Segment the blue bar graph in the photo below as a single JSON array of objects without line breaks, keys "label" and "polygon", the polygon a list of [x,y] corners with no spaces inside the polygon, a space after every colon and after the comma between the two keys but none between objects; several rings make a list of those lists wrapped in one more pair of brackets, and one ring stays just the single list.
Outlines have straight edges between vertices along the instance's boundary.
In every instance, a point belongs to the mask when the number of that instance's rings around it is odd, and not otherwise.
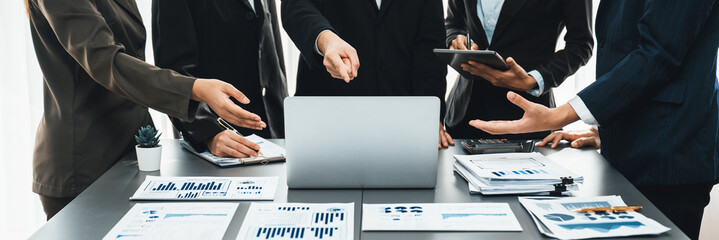
[{"label": "blue bar graph", "polygon": [[548,172],[544,170],[538,169],[540,170],[534,169],[526,169],[522,170],[512,170],[511,172],[497,171],[491,172],[494,176],[500,177],[510,175],[525,175],[544,174],[548,174]]},{"label": "blue bar graph", "polygon": [[[254,235],[255,239],[328,239],[336,236],[339,232],[337,227],[259,227]],[[309,235],[305,235],[307,231]]]},{"label": "blue bar graph", "polygon": [[332,223],[336,221],[344,221],[344,213],[314,213],[314,223],[322,223],[326,225]]}]

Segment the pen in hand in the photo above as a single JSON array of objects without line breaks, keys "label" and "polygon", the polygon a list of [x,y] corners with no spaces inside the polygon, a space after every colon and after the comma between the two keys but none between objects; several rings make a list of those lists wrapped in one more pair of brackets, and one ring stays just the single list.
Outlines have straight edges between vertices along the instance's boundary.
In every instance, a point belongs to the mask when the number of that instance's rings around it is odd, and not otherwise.
[{"label": "pen in hand", "polygon": [[469,30],[467,33],[466,39],[467,37],[467,43],[466,48],[469,50],[471,50],[471,40]]},{"label": "pen in hand", "polygon": [[[218,123],[227,130],[229,130],[241,136],[242,136],[235,128],[223,119],[219,117],[218,116],[217,121]],[[262,152],[260,150],[256,150],[256,151],[259,155],[260,156],[264,156]]]}]

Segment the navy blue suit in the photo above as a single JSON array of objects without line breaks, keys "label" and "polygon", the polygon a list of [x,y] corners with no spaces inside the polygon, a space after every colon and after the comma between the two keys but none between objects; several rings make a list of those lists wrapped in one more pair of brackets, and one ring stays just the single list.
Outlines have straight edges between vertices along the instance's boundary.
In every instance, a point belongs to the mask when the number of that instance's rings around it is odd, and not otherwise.
[{"label": "navy blue suit", "polygon": [[602,155],[635,185],[673,185],[712,182],[719,178],[719,159],[717,151],[718,110],[717,103],[716,59],[719,40],[719,7],[716,0],[690,1],[662,0],[636,0],[628,1],[606,0],[601,2],[596,21],[597,53],[597,81],[578,94],[600,125],[599,131],[602,142]]},{"label": "navy blue suit", "polygon": [[717,104],[717,51],[719,43],[719,2],[715,0],[689,1],[665,0],[603,0],[598,11],[595,30],[598,44],[597,53],[597,81],[578,94],[599,124],[599,132],[602,143],[602,155],[691,238],[698,238],[703,210],[708,203],[712,186],[719,177],[718,126],[719,108]]}]

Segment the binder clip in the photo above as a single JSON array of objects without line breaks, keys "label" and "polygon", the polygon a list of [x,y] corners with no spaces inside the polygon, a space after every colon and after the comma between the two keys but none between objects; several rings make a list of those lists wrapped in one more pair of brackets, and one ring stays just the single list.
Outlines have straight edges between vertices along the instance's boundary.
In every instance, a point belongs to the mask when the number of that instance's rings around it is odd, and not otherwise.
[{"label": "binder clip", "polygon": [[563,184],[573,184],[573,178],[571,177],[561,177],[562,183]]}]

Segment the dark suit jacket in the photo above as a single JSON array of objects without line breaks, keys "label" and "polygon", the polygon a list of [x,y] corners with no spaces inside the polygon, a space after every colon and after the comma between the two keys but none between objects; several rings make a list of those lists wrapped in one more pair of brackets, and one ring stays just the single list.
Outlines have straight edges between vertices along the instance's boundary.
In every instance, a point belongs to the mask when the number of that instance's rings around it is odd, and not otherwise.
[{"label": "dark suit jacket", "polygon": [[[379,11],[374,0],[282,0],[282,14],[283,26],[302,54],[299,65],[296,96],[436,96],[443,100],[446,89],[446,66],[431,52],[435,48],[444,48],[444,31],[441,0],[383,0]],[[357,50],[361,66],[358,71],[358,77],[348,83],[331,77],[322,63],[323,58],[315,50],[315,40],[320,32],[328,29],[334,32]]]},{"label": "dark suit jacket", "polygon": [[[447,28],[447,45],[459,34],[466,34],[468,30],[472,39],[482,49],[488,49],[496,51],[505,58],[512,57],[528,72],[536,69],[544,78],[544,92],[538,98],[526,92],[517,92],[530,101],[551,107],[555,106],[552,88],[559,86],[569,76],[573,74],[591,58],[593,43],[591,27],[592,11],[591,0],[544,0],[540,1],[518,0],[506,0],[503,6],[490,45],[483,28],[477,16],[477,0],[450,0],[445,23]],[[479,77],[472,79],[459,77],[447,100],[447,113],[445,122],[451,135],[456,138],[542,138],[547,132],[531,134],[494,136],[469,126],[468,122],[475,119],[490,120],[508,120],[521,118],[523,114],[522,109],[510,103],[505,97],[509,89],[495,87],[489,82]],[[567,30],[565,48],[559,51],[555,51],[558,38],[565,26]]]},{"label": "dark suit jacket", "polygon": [[[236,128],[244,135],[257,134],[263,137],[284,138],[283,99],[288,96],[282,48],[274,0],[256,0],[254,12],[247,0],[153,0],[153,40],[156,66],[172,69],[189,76],[220,79],[231,84],[241,91],[251,100],[250,104],[241,107],[260,116],[269,126],[261,131],[242,128]],[[224,130],[216,121],[217,116],[206,104],[202,103],[193,122],[172,118],[174,126],[183,133],[183,137],[199,151],[207,149],[204,142]]]},{"label": "dark suit jacket", "polygon": [[158,68],[144,62],[145,29],[135,2],[131,0],[73,0],[69,1],[31,0],[29,4],[29,13],[32,37],[39,63],[44,76],[44,114],[37,132],[34,159],[34,175],[33,192],[52,197],[73,197],[85,189],[123,156],[133,150],[134,142],[133,136],[139,127],[152,123],[146,105],[178,118],[191,119],[198,104],[190,99],[195,78],[181,75],[173,71]]},{"label": "dark suit jacket", "polygon": [[578,94],[600,125],[599,131],[602,142],[602,153],[608,161],[632,182],[637,185],[668,185],[713,182],[719,177],[718,136],[718,120],[716,65],[717,48],[719,44],[719,3],[715,0],[698,1],[644,0],[623,1],[613,0],[603,0],[598,11],[596,30],[598,43],[597,58],[597,81]]}]

